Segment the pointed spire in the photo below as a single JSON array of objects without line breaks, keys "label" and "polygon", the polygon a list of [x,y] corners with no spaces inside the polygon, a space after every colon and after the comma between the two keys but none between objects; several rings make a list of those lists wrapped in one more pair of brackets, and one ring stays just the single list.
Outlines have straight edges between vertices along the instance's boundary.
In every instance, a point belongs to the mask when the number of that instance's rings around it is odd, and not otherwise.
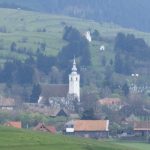
[{"label": "pointed spire", "polygon": [[76,61],[75,60],[75,56],[74,58],[72,70],[72,72],[77,72]]}]

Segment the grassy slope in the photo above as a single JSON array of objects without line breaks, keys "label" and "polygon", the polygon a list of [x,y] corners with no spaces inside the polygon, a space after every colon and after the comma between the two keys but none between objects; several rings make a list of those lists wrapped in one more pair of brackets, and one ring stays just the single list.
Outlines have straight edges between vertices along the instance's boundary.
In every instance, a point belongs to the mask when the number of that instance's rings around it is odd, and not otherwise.
[{"label": "grassy slope", "polygon": [[127,146],[133,149],[142,150],[149,150],[150,146],[150,144],[140,143],[119,143],[119,145],[126,146]]},{"label": "grassy slope", "polygon": [[[112,142],[97,141],[93,140],[86,139],[82,139],[67,137],[59,135],[55,136],[56,135],[52,135],[45,133],[39,133],[28,131],[23,130],[19,130],[8,128],[0,127],[0,150],[46,150],[92,150],[132,150],[135,148],[141,150],[148,150],[148,148],[146,144],[144,144],[141,146],[135,147],[131,144],[132,145],[125,144],[127,145],[123,146],[119,144],[115,144]],[[144,146],[144,149],[142,149],[142,146]]]},{"label": "grassy slope", "polygon": [[[140,37],[144,38],[150,45],[150,34],[128,29],[125,29],[118,26],[116,26],[112,24],[106,24],[104,23],[100,24],[93,21],[82,20],[80,19],[63,16],[59,16],[39,13],[37,12],[33,12],[20,10],[6,9],[2,9],[1,7],[0,12],[0,27],[5,26],[6,26],[8,33],[0,33],[0,40],[3,40],[4,45],[2,50],[0,50],[0,56],[1,60],[0,63],[4,63],[5,58],[11,57],[15,57],[19,59],[25,59],[27,56],[23,54],[13,53],[12,54],[9,50],[10,44],[14,41],[17,43],[18,47],[25,47],[29,49],[34,52],[37,50],[38,44],[40,42],[45,42],[47,46],[46,49],[46,54],[51,55],[57,55],[57,54],[62,47],[62,46],[66,44],[62,39],[64,25],[63,27],[62,22],[64,22],[68,25],[71,25],[79,29],[82,33],[89,29],[97,29],[103,37],[114,38],[118,32],[132,33],[139,37]],[[111,43],[107,43],[95,42],[95,41],[91,43],[91,47],[92,61],[95,66],[99,65],[99,48],[101,44],[106,44],[107,49],[106,53],[107,57],[112,57],[113,52],[111,50],[113,49],[113,45]],[[47,32],[43,33],[44,32],[38,32],[36,31],[40,28],[46,28]],[[23,38],[25,37],[27,38],[27,42],[25,43],[21,42],[22,38]]]}]

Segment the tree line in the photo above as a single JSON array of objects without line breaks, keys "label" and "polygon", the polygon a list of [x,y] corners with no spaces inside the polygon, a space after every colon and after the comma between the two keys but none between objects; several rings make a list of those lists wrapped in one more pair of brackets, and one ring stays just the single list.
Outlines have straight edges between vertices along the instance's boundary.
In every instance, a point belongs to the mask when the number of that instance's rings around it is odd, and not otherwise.
[{"label": "tree line", "polygon": [[[43,73],[47,76],[51,75],[50,76],[52,84],[54,79],[55,80],[56,84],[59,79],[55,79],[54,78],[52,74],[57,72],[58,70],[58,74],[61,74],[62,78],[61,82],[65,82],[66,81],[62,79],[65,79],[67,75],[71,70],[72,61],[74,57],[75,56],[80,66],[84,66],[86,67],[91,65],[91,57],[89,48],[89,44],[85,37],[75,28],[68,26],[67,25],[64,29],[63,40],[67,41],[67,45],[66,45],[62,48],[57,56],[49,56],[45,55],[45,51],[46,45],[45,43],[39,43],[39,46],[35,54],[30,53],[28,54],[26,50],[27,49],[22,49],[22,52],[27,54],[28,58],[23,62],[15,59],[14,60],[6,61],[3,66],[0,70],[0,82],[3,83],[7,83],[11,84],[15,83],[20,84],[32,84],[34,83],[35,73],[36,70]],[[14,41],[10,46],[10,51],[14,52],[18,52],[20,49]],[[60,78],[60,76],[57,77]]]}]

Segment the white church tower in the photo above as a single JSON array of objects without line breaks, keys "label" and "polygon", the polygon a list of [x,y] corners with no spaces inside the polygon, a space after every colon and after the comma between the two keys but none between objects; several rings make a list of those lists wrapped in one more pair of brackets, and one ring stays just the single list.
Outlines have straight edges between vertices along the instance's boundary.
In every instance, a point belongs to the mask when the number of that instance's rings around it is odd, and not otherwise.
[{"label": "white church tower", "polygon": [[72,70],[71,74],[69,76],[69,94],[74,94],[77,98],[79,103],[80,101],[80,76],[77,72],[77,70],[75,58],[74,58]]}]

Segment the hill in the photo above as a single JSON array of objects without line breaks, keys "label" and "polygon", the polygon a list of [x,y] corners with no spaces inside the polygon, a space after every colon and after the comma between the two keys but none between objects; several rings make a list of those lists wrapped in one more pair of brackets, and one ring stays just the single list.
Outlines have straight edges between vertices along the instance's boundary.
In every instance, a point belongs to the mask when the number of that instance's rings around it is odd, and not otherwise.
[{"label": "hill", "polygon": [[[99,31],[101,36],[105,38],[112,39],[112,41],[118,32],[131,33],[135,34],[135,36],[140,37],[145,39],[147,43],[150,43],[150,34],[148,33],[141,32],[134,30],[127,29],[117,26],[113,24],[99,23],[93,21],[89,21],[82,19],[73,18],[64,16],[52,15],[35,12],[13,9],[4,9],[0,8],[0,25],[1,31],[4,27],[5,31],[6,32],[0,31],[0,56],[2,63],[5,59],[10,58],[17,58],[21,60],[25,60],[27,56],[24,52],[12,53],[10,51],[10,47],[13,41],[17,44],[17,47],[21,49],[26,48],[30,52],[35,53],[37,49],[40,45],[42,43],[46,44],[46,49],[45,54],[56,56],[60,50],[66,43],[62,38],[63,35],[64,25],[72,26],[78,29],[82,33],[88,30],[93,30],[95,29]],[[108,43],[93,41],[91,44],[91,49],[92,59],[95,66],[98,62],[99,50],[100,45],[105,44],[111,52],[113,46],[110,41],[109,45]],[[42,28],[46,30],[46,32],[41,32]]]},{"label": "hill", "polygon": [[145,31],[150,31],[149,24],[150,18],[149,11],[149,7],[150,3],[149,0],[133,0],[135,1],[127,0],[114,0],[116,1],[110,0],[107,1],[103,0],[81,0],[83,1],[77,0],[43,0],[45,1],[39,0],[25,0],[27,1],[19,0],[0,0],[0,6],[3,7],[15,8],[20,7],[25,9],[29,9],[33,10],[40,11],[57,14],[61,14],[78,17],[86,19],[91,19],[95,20],[99,22],[106,22],[118,24],[122,26],[132,28],[136,28]]},{"label": "hill", "polygon": [[0,149],[3,150],[20,150],[18,149],[27,150],[61,150],[71,150],[69,149],[76,150],[128,150],[133,150],[134,148],[138,150],[148,150],[148,146],[150,145],[144,144],[138,144],[137,143],[138,147],[133,144],[128,144],[131,146],[127,146],[127,144],[116,144],[112,142],[98,141],[87,139],[82,139],[67,137],[59,135],[52,135],[45,133],[41,133],[23,130],[19,130],[15,129],[0,127]]},{"label": "hill", "polygon": [[[25,91],[22,85],[29,84],[31,89],[35,83],[46,83],[57,84],[68,83],[68,76],[72,63],[73,54],[78,50],[75,50],[83,44],[77,45],[79,39],[75,37],[75,43],[73,43],[73,47],[69,47],[69,57],[67,64],[67,66],[61,68],[59,63],[57,63],[60,57],[58,59],[58,54],[63,51],[63,49],[67,47],[69,42],[63,39],[64,31],[66,26],[72,26],[75,30],[83,38],[84,31],[91,31],[92,35],[95,31],[100,34],[100,39],[96,40],[93,39],[88,45],[88,50],[90,50],[91,60],[91,64],[86,68],[79,64],[78,68],[82,77],[81,80],[81,86],[84,87],[89,86],[89,91],[93,92],[96,96],[101,97],[109,96],[110,98],[114,93],[122,97],[123,89],[128,90],[128,86],[139,83],[140,88],[144,86],[148,86],[150,85],[148,69],[150,65],[149,59],[150,51],[149,44],[150,46],[150,33],[140,32],[140,31],[124,28],[114,24],[100,23],[90,20],[80,19],[72,17],[68,17],[61,15],[53,15],[31,11],[27,11],[20,9],[8,9],[0,8],[0,67],[1,65],[0,74],[0,83],[2,83],[1,95],[18,96],[20,93],[21,99],[29,101],[32,90],[27,88]],[[119,45],[120,42],[116,43],[116,35],[118,38],[118,32],[124,33],[122,42],[125,46],[122,51],[122,45]],[[140,75],[138,81],[131,77],[131,73],[139,73]],[[22,91],[15,93],[15,84],[22,86]],[[105,47],[105,51],[100,51],[100,47],[104,45]],[[144,94],[148,95],[149,86],[147,90],[144,89]],[[77,61],[80,62],[80,55],[78,55]],[[39,53],[42,48],[42,55]],[[122,55],[117,56],[118,52]],[[118,45],[117,49],[113,48]],[[67,60],[62,57],[63,61]],[[146,55],[146,59],[142,58]],[[16,61],[20,59],[20,63]],[[124,84],[128,81],[128,85]],[[64,54],[68,56],[68,53]],[[4,85],[6,85],[6,90]]]}]

